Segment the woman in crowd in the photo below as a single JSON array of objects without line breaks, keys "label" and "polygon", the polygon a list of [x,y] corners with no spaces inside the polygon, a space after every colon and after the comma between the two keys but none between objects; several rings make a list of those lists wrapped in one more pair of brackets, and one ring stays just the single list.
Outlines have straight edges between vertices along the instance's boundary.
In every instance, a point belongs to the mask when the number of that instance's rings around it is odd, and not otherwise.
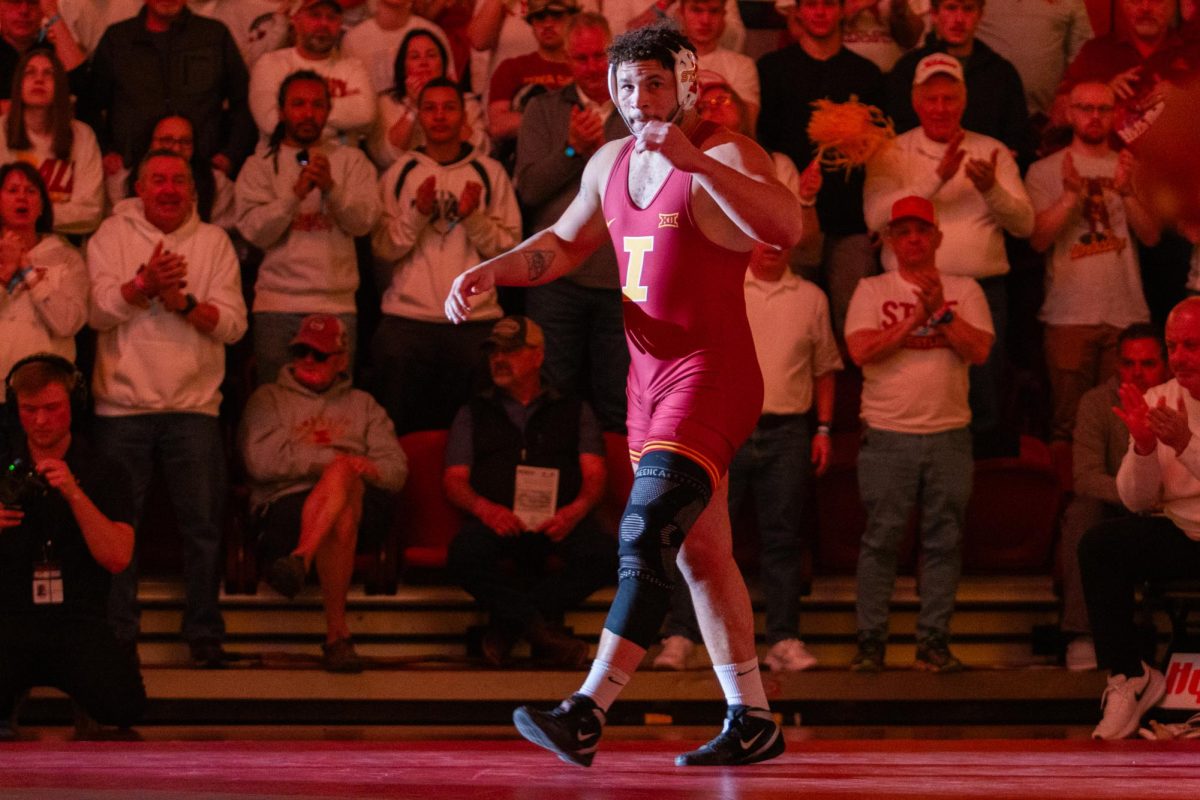
[{"label": "woman in crowd", "polygon": [[89,281],[85,261],[77,250],[53,232],[54,212],[52,201],[38,171],[28,163],[18,161],[0,165],[0,375],[6,375],[18,360],[36,352],[52,352],[73,361],[75,357],[75,335],[87,321]]},{"label": "woman in crowd", "polygon": [[[447,76],[448,55],[442,43],[423,30],[413,30],[401,41],[394,66],[394,90],[379,96],[376,124],[368,143],[369,154],[381,171],[385,170],[405,152],[414,149],[423,143],[424,139],[417,120],[417,103],[421,89],[430,79]],[[472,95],[465,97],[464,109],[466,117],[465,140],[481,152],[488,152],[488,144],[482,106]]]},{"label": "woman in crowd", "polygon": [[14,74],[11,106],[0,127],[0,162],[23,161],[33,165],[42,176],[53,206],[56,233],[67,235],[89,234],[98,227],[102,218],[104,198],[101,156],[95,135],[89,126],[73,118],[70,93],[65,70],[55,55],[46,49],[32,49],[24,54],[18,62]]}]

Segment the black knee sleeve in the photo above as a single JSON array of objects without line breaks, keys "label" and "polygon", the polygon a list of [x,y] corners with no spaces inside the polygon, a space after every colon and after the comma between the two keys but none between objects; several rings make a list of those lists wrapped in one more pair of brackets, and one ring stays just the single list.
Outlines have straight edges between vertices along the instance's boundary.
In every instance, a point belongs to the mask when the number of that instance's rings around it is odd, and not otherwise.
[{"label": "black knee sleeve", "polygon": [[684,456],[666,451],[652,451],[641,459],[635,474],[629,501],[620,523],[618,589],[605,626],[609,631],[646,648],[656,637],[668,610],[676,573],[675,560],[687,532],[708,503],[713,490],[707,473],[699,464]]}]

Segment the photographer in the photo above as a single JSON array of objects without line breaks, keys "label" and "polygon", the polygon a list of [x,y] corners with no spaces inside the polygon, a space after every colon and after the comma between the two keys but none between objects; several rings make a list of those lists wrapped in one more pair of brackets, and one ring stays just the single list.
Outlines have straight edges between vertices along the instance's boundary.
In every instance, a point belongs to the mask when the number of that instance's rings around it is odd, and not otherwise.
[{"label": "photographer", "polygon": [[7,407],[15,410],[20,424],[4,451],[0,481],[0,739],[15,735],[15,706],[31,686],[51,685],[70,695],[89,715],[101,723],[129,727],[139,718],[147,701],[135,653],[118,645],[106,619],[111,574],[123,570],[131,560],[134,540],[131,488],[126,472],[71,432],[72,416],[81,405],[82,377],[68,360],[44,352],[19,361],[6,378]]}]

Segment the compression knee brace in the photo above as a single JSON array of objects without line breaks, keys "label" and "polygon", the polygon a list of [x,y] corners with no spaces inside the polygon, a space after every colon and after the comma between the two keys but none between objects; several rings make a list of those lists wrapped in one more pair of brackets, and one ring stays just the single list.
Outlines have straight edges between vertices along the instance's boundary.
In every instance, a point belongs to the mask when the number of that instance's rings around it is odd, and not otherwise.
[{"label": "compression knee brace", "polygon": [[605,625],[611,632],[645,648],[655,639],[668,610],[676,575],[675,561],[686,534],[710,500],[713,489],[707,473],[699,464],[684,456],[668,451],[655,450],[643,455],[636,470],[629,500],[620,523],[618,589]]}]

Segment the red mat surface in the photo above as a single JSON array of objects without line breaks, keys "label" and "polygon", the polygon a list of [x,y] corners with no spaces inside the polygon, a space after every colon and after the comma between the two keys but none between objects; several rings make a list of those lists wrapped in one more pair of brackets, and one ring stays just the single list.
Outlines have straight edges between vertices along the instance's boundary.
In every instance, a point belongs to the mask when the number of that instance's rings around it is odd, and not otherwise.
[{"label": "red mat surface", "polygon": [[571,767],[526,743],[469,741],[412,743],[281,742],[146,743],[19,743],[0,746],[0,797],[7,799],[106,800],[120,798],[163,800],[294,798],[433,798],[437,800],[539,800],[543,798],[584,798],[588,800],[707,798],[738,800],[745,798],[985,798],[989,800],[1099,798],[1194,798],[1200,795],[1200,743],[1049,741],[791,741],[786,756],[766,764],[736,770],[675,768],[670,758],[681,748],[677,742],[609,742],[590,769]]}]

